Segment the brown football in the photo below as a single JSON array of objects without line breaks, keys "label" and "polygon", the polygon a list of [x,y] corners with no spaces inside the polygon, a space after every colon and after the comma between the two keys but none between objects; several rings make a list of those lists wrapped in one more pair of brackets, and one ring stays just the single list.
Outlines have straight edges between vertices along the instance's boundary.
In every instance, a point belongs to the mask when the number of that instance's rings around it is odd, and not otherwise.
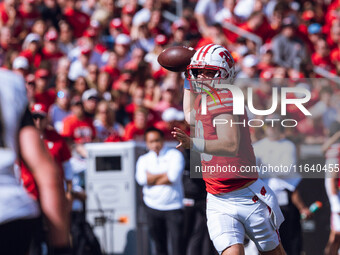
[{"label": "brown football", "polygon": [[181,72],[185,71],[187,67],[190,63],[192,57],[195,53],[196,51],[192,47],[180,46],[174,46],[166,49],[162,51],[158,57],[158,61],[161,66],[170,71],[177,72]]}]

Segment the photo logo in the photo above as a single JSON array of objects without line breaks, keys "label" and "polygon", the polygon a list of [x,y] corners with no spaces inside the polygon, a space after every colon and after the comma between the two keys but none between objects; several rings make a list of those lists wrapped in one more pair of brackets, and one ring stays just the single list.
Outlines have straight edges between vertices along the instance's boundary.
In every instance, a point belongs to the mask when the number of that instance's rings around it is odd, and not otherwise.
[{"label": "photo logo", "polygon": [[[280,97],[281,109],[280,109],[282,117],[287,115],[287,105],[294,105],[306,116],[311,116],[311,113],[307,110],[303,104],[308,102],[311,98],[311,92],[305,88],[297,87],[285,87],[281,88],[280,95],[277,87],[272,88],[272,106],[268,109],[262,110],[254,108],[253,97],[253,88],[249,87],[247,90],[247,106],[250,112],[258,116],[268,116],[276,112],[277,108],[279,104],[279,95]],[[215,105],[220,105],[224,106],[217,90],[229,90],[232,95],[233,111],[233,115],[245,115],[245,98],[242,90],[238,87],[234,85],[224,84],[216,84],[214,89],[213,87],[207,85],[203,85],[200,89],[207,93],[202,93],[201,98],[201,114],[206,116],[207,112],[207,94],[211,97]],[[264,121],[260,119],[253,119],[248,122],[249,126],[254,127],[260,127],[264,125]],[[282,120],[281,124],[285,127],[294,127],[297,125],[297,121],[292,119]],[[226,124],[226,120],[222,120],[215,119],[213,124]],[[293,98],[289,98],[286,94],[292,93],[300,96]],[[294,122],[293,126],[282,123],[289,121]],[[258,122],[258,125],[254,125],[250,124],[251,123]],[[218,103],[214,96],[214,95],[218,98]],[[272,120],[272,125],[274,125],[274,120]]]}]

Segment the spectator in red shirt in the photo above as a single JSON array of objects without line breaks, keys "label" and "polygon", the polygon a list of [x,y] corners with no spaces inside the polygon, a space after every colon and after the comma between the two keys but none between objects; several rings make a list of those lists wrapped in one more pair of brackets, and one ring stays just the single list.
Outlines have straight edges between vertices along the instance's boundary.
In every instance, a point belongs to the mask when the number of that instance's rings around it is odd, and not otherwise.
[{"label": "spectator in red shirt", "polygon": [[275,33],[271,28],[269,23],[262,11],[258,11],[251,14],[247,22],[239,26],[241,28],[249,32],[253,33],[257,35],[262,39],[264,43],[270,41],[275,34]]},{"label": "spectator in red shirt", "polygon": [[137,47],[135,47],[132,51],[131,56],[131,60],[127,62],[124,66],[124,69],[128,70],[135,71],[138,69],[138,66],[140,62],[144,61],[144,58],[146,54],[146,52],[143,48]]},{"label": "spectator in red shirt", "polygon": [[134,113],[133,120],[133,121],[127,124],[125,128],[125,132],[124,139],[125,141],[132,140],[139,141],[143,141],[144,137],[144,133],[147,128],[147,119],[148,113],[147,109],[143,107],[139,107],[139,109],[138,107]]},{"label": "spectator in red shirt", "polygon": [[109,102],[105,101],[101,101],[98,105],[94,123],[94,125],[96,129],[96,137],[98,141],[102,142],[106,141],[107,142],[111,142],[122,141],[122,137],[124,136],[124,127],[115,121],[115,112],[110,106]]},{"label": "spectator in red shirt", "polygon": [[38,69],[35,73],[35,92],[34,99],[35,97],[35,102],[38,103],[44,104],[47,108],[48,109],[55,101],[56,97],[56,93],[54,89],[48,89],[49,70],[45,69],[41,68],[42,69]]},{"label": "spectator in red shirt", "polygon": [[34,67],[35,68],[39,68],[42,58],[41,52],[40,51],[41,41],[41,37],[37,34],[32,33],[27,35],[23,43],[22,49],[24,50],[19,54],[23,56],[29,60],[30,66]]},{"label": "spectator in red shirt", "polygon": [[109,35],[104,37],[104,40],[106,44],[109,49],[112,49],[115,41],[118,35],[122,33],[122,22],[120,18],[113,18],[109,24]]},{"label": "spectator in red shirt", "polygon": [[159,34],[166,34],[167,31],[170,26],[171,25],[167,22],[163,20],[162,15],[162,10],[158,8],[151,10],[151,14],[150,21],[147,23],[148,29],[150,32],[152,37],[153,37]]},{"label": "spectator in red shirt", "polygon": [[37,4],[36,0],[22,0],[21,4],[18,9],[18,13],[20,16],[22,20],[22,30],[26,30],[27,32],[31,31],[31,29],[36,19],[40,18],[40,14],[38,11]]},{"label": "spectator in red shirt", "polygon": [[58,33],[54,30],[50,30],[45,34],[44,39],[44,41],[42,51],[42,59],[50,62],[52,66],[52,74],[53,72],[54,74],[57,69],[58,61],[63,55],[63,53],[59,50],[58,45]]},{"label": "spectator in red shirt", "polygon": [[183,17],[187,23],[189,27],[188,28],[188,37],[189,37],[194,40],[196,40],[201,37],[200,32],[199,34],[198,24],[197,24],[193,8],[192,8],[189,6],[183,8]]},{"label": "spectator in red shirt", "polygon": [[[65,141],[52,127],[48,126],[47,113],[47,109],[45,105],[39,104],[34,104],[31,110],[33,118],[34,123],[36,127],[39,131],[46,147],[47,147],[51,155],[57,164],[59,168],[62,172],[61,176],[66,184],[66,189],[69,193],[72,188],[72,181],[73,173],[72,168],[70,163],[71,153]],[[24,185],[30,194],[32,194],[37,200],[39,192],[36,186],[33,176],[31,172],[23,162],[21,162],[22,170],[21,172]]]},{"label": "spectator in red shirt", "polygon": [[17,14],[18,4],[19,6],[19,1],[17,0],[4,0],[4,1],[0,3],[0,27],[7,26],[13,28],[18,19]]},{"label": "spectator in red shirt", "polygon": [[281,28],[283,20],[284,17],[287,16],[288,12],[291,10],[289,4],[285,2],[280,2],[276,3],[273,11],[271,16],[269,18],[271,27],[274,31],[279,32]]},{"label": "spectator in red shirt", "polygon": [[308,28],[312,23],[315,18],[315,11],[313,10],[306,10],[302,13],[301,17],[300,24],[299,24],[297,29],[300,35],[303,35],[303,37],[307,37],[308,33]]},{"label": "spectator in red shirt", "polygon": [[135,5],[134,7],[130,2],[123,7],[121,15],[122,27],[122,32],[126,34],[130,35],[130,32],[132,27],[132,23],[133,17],[136,11]]},{"label": "spectator in red shirt", "polygon": [[268,69],[272,69],[275,65],[273,58],[273,51],[270,49],[265,49],[262,55],[261,56],[260,60],[257,66],[260,71],[263,71]]},{"label": "spectator in red shirt", "polygon": [[334,68],[334,66],[331,61],[330,56],[329,57],[330,53],[329,48],[325,39],[321,38],[320,38],[316,41],[315,46],[315,51],[312,55],[312,63],[317,66],[321,67],[327,70],[330,70]]},{"label": "spectator in red shirt", "polygon": [[228,44],[228,40],[225,35],[222,27],[220,24],[216,23],[215,25],[209,26],[207,32],[208,32],[208,36],[205,36],[201,39],[200,39],[195,48],[197,49],[205,45],[212,43],[224,46],[227,46]]},{"label": "spectator in red shirt", "polygon": [[171,107],[177,108],[176,105],[176,91],[173,87],[166,85],[168,84],[163,84],[162,90],[161,99],[158,104],[157,103],[153,109],[153,110],[158,113],[161,114],[167,109]]},{"label": "spectator in red shirt", "polygon": [[[98,35],[96,31],[92,29],[87,29],[89,30],[86,30],[82,38],[77,41],[80,42],[80,47],[82,52],[82,48],[87,48],[91,50],[91,51],[92,52],[88,53],[89,59],[89,60],[85,67],[86,68],[89,63],[97,65],[98,67],[102,67],[105,63],[107,60],[106,47],[102,44],[100,43],[98,39]],[[79,49],[75,48],[74,52],[77,56],[79,59]],[[86,52],[85,55],[87,54]]]},{"label": "spectator in red shirt", "polygon": [[[234,25],[238,25],[241,21],[240,17],[237,16],[234,12],[235,7],[237,2],[236,0],[225,0],[223,9],[222,9],[217,13],[215,17],[215,21],[220,24],[230,23]],[[227,38],[231,43],[235,43],[239,37],[239,35],[234,33],[228,29],[227,28],[223,28],[225,34]]]},{"label": "spectator in red shirt", "polygon": [[144,92],[144,98],[143,102],[144,106],[148,108],[148,109],[152,109],[159,103],[161,96],[161,90],[158,84],[157,85],[155,79],[151,78],[145,81]]},{"label": "spectator in red shirt", "polygon": [[189,25],[185,19],[178,19],[173,23],[171,28],[172,30],[172,34],[171,43],[170,41],[171,46],[178,46],[183,45],[183,42],[187,39],[188,33],[187,35],[188,31]]},{"label": "spectator in red shirt", "polygon": [[72,27],[74,32],[74,36],[77,38],[81,37],[90,24],[90,17],[86,14],[76,9],[76,1],[74,0],[68,0],[70,1],[66,1],[66,7],[64,10],[64,16],[66,20]]},{"label": "spectator in red shirt", "polygon": [[128,115],[129,115],[130,119],[132,119],[135,111],[136,111],[136,109],[142,106],[143,106],[144,92],[144,88],[142,87],[136,87],[132,92],[132,102],[129,104],[125,106],[125,110]]},{"label": "spectator in red shirt", "polygon": [[72,114],[64,119],[63,124],[63,128],[61,132],[61,135],[69,139],[73,142],[77,144],[82,144],[90,142],[94,140],[96,134],[95,129],[93,125],[93,120],[85,115],[83,104],[79,96],[75,96],[71,101],[71,108]]},{"label": "spectator in red shirt", "polygon": [[131,85],[133,81],[132,75],[130,73],[126,72],[122,74],[121,74],[118,80],[113,83],[112,86],[112,90],[121,91],[119,92],[127,93],[129,92]]},{"label": "spectator in red shirt", "polygon": [[120,75],[120,71],[118,68],[118,58],[117,54],[113,51],[110,51],[106,54],[108,54],[108,58],[107,62],[105,66],[101,68],[101,71],[107,72],[112,77],[110,78],[114,81],[118,79]]},{"label": "spectator in red shirt", "polygon": [[92,56],[91,60],[92,64],[93,62],[97,62],[98,66],[100,67],[104,64],[101,62],[105,62],[101,59],[103,53],[107,51],[107,50],[106,46],[102,43],[99,37],[101,33],[102,27],[98,20],[91,20],[90,25],[84,33],[83,37],[87,37],[90,45],[94,45],[93,49],[93,53],[97,54],[96,58],[93,58],[96,56]]},{"label": "spectator in red shirt", "polygon": [[338,14],[338,10],[340,6],[340,5],[339,1],[331,1],[331,4],[328,6],[327,11],[325,17],[326,25],[328,22],[328,24],[332,22],[333,20],[337,18]]},{"label": "spectator in red shirt", "polygon": [[337,47],[337,45],[340,41],[340,20],[336,19],[334,19],[331,24],[330,30],[328,35],[327,40],[328,45],[331,50]]}]

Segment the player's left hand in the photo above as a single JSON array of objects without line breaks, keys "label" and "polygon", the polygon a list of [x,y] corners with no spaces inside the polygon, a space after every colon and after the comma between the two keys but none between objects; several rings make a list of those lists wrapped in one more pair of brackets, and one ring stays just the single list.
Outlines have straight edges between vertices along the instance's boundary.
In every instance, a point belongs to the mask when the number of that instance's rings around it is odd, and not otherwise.
[{"label": "player's left hand", "polygon": [[174,131],[171,132],[171,133],[175,139],[179,141],[179,144],[175,147],[178,148],[182,147],[186,149],[190,149],[192,141],[192,140],[185,132],[180,129],[176,127],[174,127]]}]

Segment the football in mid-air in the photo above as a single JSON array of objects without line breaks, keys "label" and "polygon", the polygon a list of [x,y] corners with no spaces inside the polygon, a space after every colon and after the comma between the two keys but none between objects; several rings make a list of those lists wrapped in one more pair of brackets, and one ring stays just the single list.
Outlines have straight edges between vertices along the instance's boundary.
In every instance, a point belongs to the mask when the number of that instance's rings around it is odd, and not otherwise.
[{"label": "football in mid-air", "polygon": [[195,53],[196,51],[192,47],[180,46],[174,46],[166,49],[162,51],[158,57],[158,61],[161,66],[170,71],[177,72],[181,72],[185,71],[187,67],[190,63],[192,57]]}]

